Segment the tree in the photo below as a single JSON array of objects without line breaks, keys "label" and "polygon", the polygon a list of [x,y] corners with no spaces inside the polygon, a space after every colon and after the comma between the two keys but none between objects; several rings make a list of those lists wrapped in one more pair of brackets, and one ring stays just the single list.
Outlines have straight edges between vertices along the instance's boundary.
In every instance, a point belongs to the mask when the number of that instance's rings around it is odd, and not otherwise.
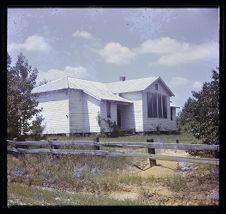
[{"label": "tree", "polygon": [[40,138],[40,136],[43,131],[45,127],[45,126],[42,125],[43,117],[40,115],[36,115],[36,119],[32,121],[31,128],[30,126],[31,132],[31,134],[34,136],[35,140],[39,140]]},{"label": "tree", "polygon": [[180,125],[185,126],[197,139],[201,139],[203,143],[208,144],[219,144],[219,72],[215,70],[212,73],[212,81],[204,83],[201,91],[198,92],[192,91],[193,98],[189,98],[185,104],[180,115]]},{"label": "tree", "polygon": [[7,126],[8,136],[12,138],[13,137],[18,137],[25,134],[29,133],[31,129],[31,121],[34,116],[38,114],[42,110],[37,108],[38,104],[35,95],[31,93],[32,89],[35,88],[38,71],[36,68],[32,68],[28,63],[27,59],[20,53],[15,66],[11,66],[11,59],[9,54],[7,60]]},{"label": "tree", "polygon": [[183,129],[183,131],[186,131],[191,132],[192,127],[194,122],[194,116],[195,106],[195,102],[196,102],[194,98],[189,97],[187,101],[186,101],[182,110],[179,114],[177,120],[179,128]]}]

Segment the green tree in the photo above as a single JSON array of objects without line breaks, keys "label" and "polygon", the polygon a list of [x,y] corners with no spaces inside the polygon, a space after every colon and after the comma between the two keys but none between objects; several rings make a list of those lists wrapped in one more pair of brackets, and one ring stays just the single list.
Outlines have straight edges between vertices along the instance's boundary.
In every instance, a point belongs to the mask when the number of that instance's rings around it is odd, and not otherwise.
[{"label": "green tree", "polygon": [[[212,73],[212,81],[203,83],[202,89],[198,92],[192,91],[193,98],[189,98],[185,104],[179,116],[179,122],[180,126],[185,127],[185,130],[190,131],[197,139],[201,139],[203,143],[208,144],[219,144],[219,71],[214,70]],[[212,154],[210,151],[208,154]]]},{"label": "green tree", "polygon": [[35,88],[38,71],[36,68],[32,68],[28,63],[27,59],[21,54],[19,54],[15,66],[11,66],[11,59],[9,54],[7,60],[7,125],[8,137],[12,138],[13,137],[18,137],[27,134],[31,129],[31,121],[34,116],[38,114],[42,110],[37,108],[38,104],[35,95],[31,93],[32,89]]},{"label": "green tree", "polygon": [[190,132],[192,128],[192,124],[194,120],[195,103],[196,102],[194,98],[189,97],[187,101],[186,101],[182,110],[179,114],[178,119],[177,117],[178,122],[178,126],[184,131],[188,131]]},{"label": "green tree", "polygon": [[204,83],[201,91],[199,92],[193,92],[193,96],[196,100],[196,104],[194,112],[194,117],[197,122],[197,123],[196,127],[195,125],[192,131],[195,137],[199,138],[197,139],[202,139],[204,143],[213,144],[219,144],[219,74],[215,69],[212,73],[212,81],[210,82],[206,82]]},{"label": "green tree", "polygon": [[31,130],[31,134],[34,136],[35,140],[39,140],[40,138],[40,136],[43,131],[45,127],[45,126],[42,125],[43,120],[44,118],[40,115],[36,115],[36,119],[32,121],[32,123],[30,128]]}]

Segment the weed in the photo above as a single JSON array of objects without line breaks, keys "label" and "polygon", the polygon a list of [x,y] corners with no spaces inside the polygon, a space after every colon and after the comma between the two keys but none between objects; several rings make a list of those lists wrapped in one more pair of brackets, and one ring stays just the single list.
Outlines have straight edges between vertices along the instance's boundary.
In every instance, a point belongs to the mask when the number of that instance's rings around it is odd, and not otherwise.
[{"label": "weed", "polygon": [[162,184],[166,186],[171,190],[176,192],[188,190],[187,189],[186,179],[179,175],[177,176],[171,177],[167,177],[162,179]]}]

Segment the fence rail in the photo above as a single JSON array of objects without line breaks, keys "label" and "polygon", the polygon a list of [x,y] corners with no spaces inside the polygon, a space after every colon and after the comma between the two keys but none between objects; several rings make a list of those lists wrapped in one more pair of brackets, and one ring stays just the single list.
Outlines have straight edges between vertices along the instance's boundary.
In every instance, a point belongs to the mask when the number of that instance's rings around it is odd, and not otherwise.
[{"label": "fence rail", "polygon": [[[180,150],[205,151],[210,150],[219,152],[219,145],[192,144],[167,143],[157,142],[153,142],[153,140],[147,140],[147,142],[99,142],[99,138],[97,138],[93,141],[61,141],[57,140],[41,141],[15,141],[7,140],[8,145],[12,147],[7,149],[9,153],[14,154],[42,154],[65,155],[92,155],[110,157],[138,157],[149,158],[150,162],[150,166],[156,165],[156,160],[181,161],[204,164],[208,164],[219,165],[219,159],[215,158],[204,158],[188,157],[184,157],[164,155],[155,154],[155,149],[169,149]],[[148,153],[126,152],[115,152],[103,150],[100,150],[100,147],[107,147],[130,148],[135,149],[140,148],[144,148],[148,149]],[[93,150],[64,149],[60,149],[60,146],[92,146]],[[50,149],[42,148],[28,148],[31,146],[50,146]]]},{"label": "fence rail", "polygon": [[204,151],[205,150],[218,150],[219,152],[219,145],[215,145],[197,144],[186,144],[172,143],[154,142],[148,143],[150,142],[144,143],[146,142],[111,142],[103,143],[105,142],[85,141],[18,141],[13,141],[7,140],[8,144],[11,144],[19,146],[52,146],[97,146],[109,147],[134,148],[143,148],[164,149],[168,149],[187,150],[200,151],[200,150]]}]

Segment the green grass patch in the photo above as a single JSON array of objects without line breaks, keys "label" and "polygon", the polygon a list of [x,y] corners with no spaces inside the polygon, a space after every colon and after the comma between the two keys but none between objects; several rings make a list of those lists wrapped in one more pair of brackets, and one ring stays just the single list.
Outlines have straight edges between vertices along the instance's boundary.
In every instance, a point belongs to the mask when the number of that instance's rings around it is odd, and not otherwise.
[{"label": "green grass patch", "polygon": [[86,194],[73,193],[69,193],[64,191],[56,190],[41,189],[33,186],[29,186],[15,183],[13,183],[8,186],[8,202],[9,206],[18,205],[53,205],[57,206],[64,205],[83,205],[96,206],[100,205],[101,206],[105,205],[116,206],[121,206],[140,205],[144,205],[142,201],[134,201],[126,199],[122,201],[113,199],[106,196],[98,196]]},{"label": "green grass patch", "polygon": [[[202,142],[198,140],[188,133],[172,134],[164,133],[166,134],[159,134],[161,135],[153,134],[138,134],[134,135],[122,136],[114,138],[108,137],[100,137],[100,142],[115,142],[119,141],[126,142],[124,141],[135,142],[146,142],[147,139],[154,139],[154,141],[159,141],[167,143],[175,143],[177,139],[181,143],[200,143]],[[89,140],[89,141],[94,139],[96,135],[88,136],[84,137],[78,136],[66,136],[58,135],[54,136],[47,136],[46,138],[50,140],[52,139],[65,140]]]}]

